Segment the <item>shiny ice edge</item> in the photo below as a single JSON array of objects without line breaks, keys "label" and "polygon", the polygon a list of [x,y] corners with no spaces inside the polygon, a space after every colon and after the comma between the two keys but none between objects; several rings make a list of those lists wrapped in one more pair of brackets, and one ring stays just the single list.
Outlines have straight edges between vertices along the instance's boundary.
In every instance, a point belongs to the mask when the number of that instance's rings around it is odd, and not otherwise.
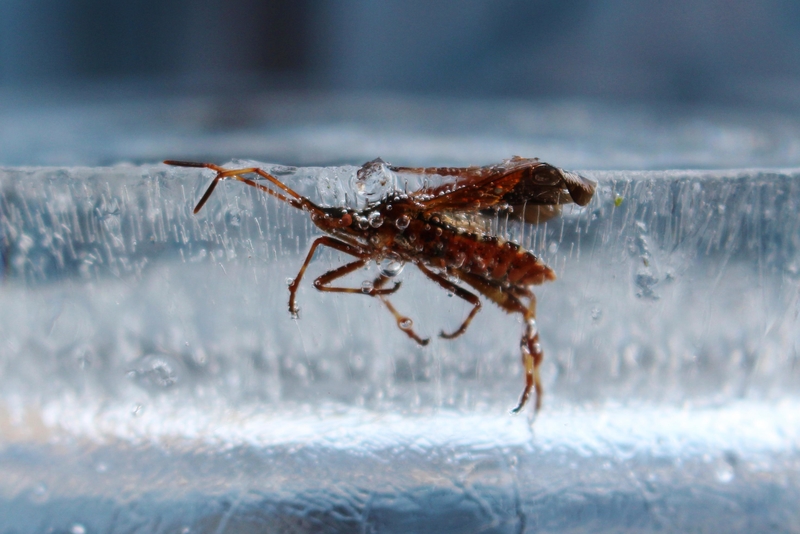
[{"label": "shiny ice edge", "polygon": [[99,443],[119,441],[193,447],[212,446],[225,449],[244,446],[262,449],[299,446],[359,451],[377,451],[398,446],[425,449],[452,447],[485,450],[500,447],[530,447],[540,452],[569,452],[584,456],[630,457],[637,455],[671,458],[684,458],[730,450],[744,458],[762,455],[797,454],[800,449],[800,400],[792,398],[776,402],[740,401],[717,407],[695,407],[677,408],[653,405],[552,409],[540,416],[532,428],[524,419],[492,414],[468,414],[444,412],[428,415],[381,414],[352,408],[321,410],[316,413],[287,411],[263,413],[263,408],[202,410],[195,407],[178,408],[156,403],[143,410],[139,407],[123,406],[102,408],[73,400],[64,400],[43,406],[40,419],[48,431],[45,440],[84,439]]},{"label": "shiny ice edge", "polygon": [[[304,213],[289,213],[264,195],[240,184],[226,184],[200,217],[190,212],[211,176],[159,166],[84,169],[13,169],[1,171],[3,284],[0,288],[0,394],[19,395],[23,413],[41,413],[47,427],[95,440],[207,440],[223,444],[331,443],[341,437],[344,447],[378,447],[389,439],[437,443],[510,442],[601,451],[603,442],[666,443],[738,443],[759,451],[765,438],[784,432],[789,449],[798,431],[791,400],[772,405],[738,399],[791,399],[797,389],[798,306],[800,171],[688,171],[587,173],[601,183],[592,205],[535,231],[522,227],[516,237],[556,268],[560,279],[539,292],[539,321],[544,337],[547,387],[567,405],[602,405],[613,399],[630,408],[564,411],[547,404],[531,435],[524,420],[506,416],[519,376],[515,343],[508,338],[520,326],[488,305],[461,344],[444,342],[415,353],[387,320],[360,297],[331,298],[304,287],[301,318],[293,325],[286,308],[286,278],[295,275],[314,233]],[[282,168],[272,165],[264,167],[330,205],[358,199],[351,192],[356,168]],[[430,297],[423,280],[407,278],[399,300],[430,332],[461,315],[442,294],[429,311],[413,304]],[[674,407],[717,398],[722,408],[684,411]],[[220,408],[200,408],[209,390],[218,396]],[[321,258],[312,264],[322,272],[337,259]],[[344,408],[307,416],[339,401]],[[294,403],[309,411],[283,411]]]}]

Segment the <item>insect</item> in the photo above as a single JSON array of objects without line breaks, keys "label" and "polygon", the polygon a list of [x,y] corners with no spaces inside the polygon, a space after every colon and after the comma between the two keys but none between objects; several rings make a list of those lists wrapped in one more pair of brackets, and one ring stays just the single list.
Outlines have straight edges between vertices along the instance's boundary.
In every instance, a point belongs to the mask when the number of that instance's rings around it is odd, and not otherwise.
[{"label": "insect", "polygon": [[[419,345],[426,345],[430,339],[420,337],[414,330],[412,320],[398,312],[388,297],[400,288],[400,282],[389,284],[405,263],[414,264],[424,275],[447,291],[473,306],[458,328],[449,332],[442,330],[439,335],[446,339],[456,338],[465,332],[482,306],[478,293],[510,314],[520,314],[524,324],[520,347],[525,377],[524,390],[513,413],[521,412],[533,390],[536,394],[535,411],[540,410],[543,391],[539,371],[543,356],[536,320],[536,298],[530,287],[556,279],[555,273],[537,257],[517,244],[492,234],[489,222],[493,217],[506,216],[532,223],[541,222],[557,215],[564,204],[588,205],[597,183],[535,159],[514,157],[495,165],[463,168],[418,168],[389,166],[379,159],[364,164],[356,177],[361,181],[381,166],[398,175],[440,176],[445,182],[407,193],[394,189],[360,209],[320,206],[294,191],[269,173],[257,167],[228,169],[213,164],[167,160],[168,165],[211,169],[217,174],[194,209],[194,214],[200,211],[221,180],[232,179],[242,182],[308,213],[314,224],[326,234],[314,240],[298,273],[289,285],[289,312],[297,317],[296,293],[316,249],[325,246],[351,256],[354,260],[320,275],[313,283],[315,288],[324,292],[364,294],[379,299],[394,317],[399,328]],[[356,288],[331,285],[337,280],[367,265],[372,260],[385,266],[371,284]]]}]

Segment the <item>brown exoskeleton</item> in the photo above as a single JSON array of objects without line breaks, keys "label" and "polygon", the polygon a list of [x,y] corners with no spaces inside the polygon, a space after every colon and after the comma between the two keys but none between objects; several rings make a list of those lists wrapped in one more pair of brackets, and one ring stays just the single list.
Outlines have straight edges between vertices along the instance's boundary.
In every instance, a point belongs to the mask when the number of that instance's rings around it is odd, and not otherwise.
[{"label": "brown exoskeleton", "polygon": [[[368,288],[332,287],[334,281],[365,266],[370,261],[390,260],[398,267],[405,263],[414,263],[423,274],[443,288],[472,305],[472,309],[459,327],[451,332],[440,332],[441,338],[452,339],[464,333],[481,307],[480,297],[458,284],[469,286],[508,313],[520,313],[525,325],[520,344],[526,384],[518,404],[511,412],[517,413],[524,407],[533,388],[536,392],[535,411],[541,408],[542,388],[539,373],[543,355],[536,323],[536,298],[530,287],[556,278],[554,272],[534,255],[516,244],[491,234],[483,222],[499,212],[533,223],[541,222],[558,214],[562,205],[573,202],[584,207],[591,200],[596,186],[595,182],[534,159],[515,157],[493,166],[461,168],[429,168],[387,167],[391,172],[419,175],[436,175],[451,180],[443,185],[422,188],[410,193],[394,190],[362,209],[320,206],[300,195],[261,168],[225,169],[213,164],[176,161],[164,161],[169,165],[210,169],[218,173],[193,211],[199,212],[221,179],[234,179],[256,188],[310,214],[312,222],[326,234],[314,241],[297,275],[289,286],[289,311],[297,315],[296,291],[318,246],[326,246],[352,256],[355,260],[325,273],[313,282],[319,291],[365,294],[379,299],[393,315],[400,329],[418,344],[426,345],[429,340],[418,336],[410,319],[400,314],[387,298],[401,286],[385,287],[397,270],[383,269]],[[364,164],[358,174],[361,180],[376,166],[385,165],[381,160]],[[248,177],[250,173],[266,180],[267,186]]]}]

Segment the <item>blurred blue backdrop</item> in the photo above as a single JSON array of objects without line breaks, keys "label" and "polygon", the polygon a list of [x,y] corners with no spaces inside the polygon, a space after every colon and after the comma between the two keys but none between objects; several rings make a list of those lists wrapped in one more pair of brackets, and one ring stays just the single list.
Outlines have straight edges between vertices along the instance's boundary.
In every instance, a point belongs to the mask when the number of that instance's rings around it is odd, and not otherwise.
[{"label": "blurred blue backdrop", "polygon": [[800,2],[789,0],[742,1],[738,0],[629,0],[589,1],[465,0],[433,2],[417,0],[358,1],[266,0],[1,0],[0,5],[0,84],[7,87],[52,86],[72,81],[145,79],[181,82],[193,87],[223,86],[233,80],[263,88],[402,93],[478,97],[549,98],[589,97],[613,100],[793,106],[800,104]]}]

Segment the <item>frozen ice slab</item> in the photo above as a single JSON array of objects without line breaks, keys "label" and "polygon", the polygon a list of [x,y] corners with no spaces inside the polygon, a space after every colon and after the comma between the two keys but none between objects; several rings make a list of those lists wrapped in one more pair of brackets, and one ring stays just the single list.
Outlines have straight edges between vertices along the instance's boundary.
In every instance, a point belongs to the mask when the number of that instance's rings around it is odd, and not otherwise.
[{"label": "frozen ice slab", "polygon": [[[800,416],[798,348],[800,344],[800,170],[617,172],[584,172],[600,183],[594,201],[540,227],[499,224],[501,232],[538,254],[555,269],[560,279],[537,289],[546,394],[544,407],[536,422],[508,415],[522,387],[518,348],[522,325],[490,305],[484,307],[465,336],[452,342],[434,336],[458,324],[469,309],[407,266],[394,304],[434,341],[423,349],[406,338],[375,299],[315,292],[309,281],[345,260],[335,253],[318,253],[299,293],[300,318],[288,315],[286,278],[294,277],[316,232],[306,215],[239,183],[222,183],[200,215],[190,213],[212,173],[156,165],[97,168],[7,168],[0,171],[0,473],[0,521],[4,531],[215,532],[250,530],[436,532],[449,531],[800,531]],[[261,164],[299,192],[325,204],[355,203],[354,167],[295,168]],[[355,287],[374,276],[375,266],[348,278]]]}]

